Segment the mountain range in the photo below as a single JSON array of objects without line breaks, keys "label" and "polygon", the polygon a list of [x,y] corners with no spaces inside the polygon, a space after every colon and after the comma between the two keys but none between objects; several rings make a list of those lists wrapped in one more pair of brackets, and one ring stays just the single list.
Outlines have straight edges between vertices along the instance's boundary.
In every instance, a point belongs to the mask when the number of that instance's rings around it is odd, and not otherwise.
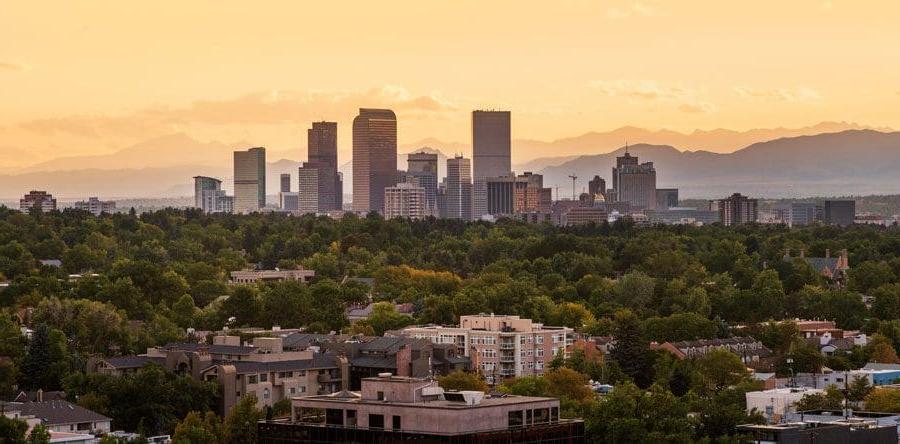
[{"label": "mountain range", "polygon": [[[595,175],[609,179],[611,169],[626,139],[632,153],[656,164],[659,186],[680,187],[683,197],[710,197],[721,194],[725,185],[747,194],[781,197],[815,194],[883,193],[898,191],[900,184],[895,178],[900,162],[900,133],[873,130],[855,123],[825,123],[798,129],[760,129],[741,132],[729,130],[695,131],[689,134],[627,127],[604,133],[596,132],[550,142],[513,140],[513,154],[523,151],[541,154],[512,165],[516,172],[530,171],[544,173],[546,186],[559,187],[564,198],[571,193],[570,173],[578,175],[582,185]],[[187,196],[192,193],[192,176],[199,175],[217,176],[230,186],[232,150],[253,145],[248,143],[201,142],[185,134],[173,134],[145,141],[108,155],[63,157],[0,174],[0,198],[16,198],[30,189],[46,189],[61,198],[80,198],[96,195],[106,198]],[[405,153],[426,149],[438,154],[442,176],[446,157],[471,151],[467,145],[426,139],[399,146],[398,168],[405,168]],[[296,178],[298,150],[281,151],[268,148],[268,189],[271,195],[277,191],[279,173],[289,173]],[[346,194],[352,189],[351,162],[341,164]],[[735,149],[733,153],[717,152]]]}]

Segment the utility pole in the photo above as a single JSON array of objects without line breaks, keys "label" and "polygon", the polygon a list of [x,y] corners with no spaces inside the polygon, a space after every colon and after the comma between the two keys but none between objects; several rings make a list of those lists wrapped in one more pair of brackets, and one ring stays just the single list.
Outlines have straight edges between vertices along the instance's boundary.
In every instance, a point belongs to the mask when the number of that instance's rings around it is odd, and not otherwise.
[{"label": "utility pole", "polygon": [[576,199],[576,180],[578,176],[573,173],[572,174],[568,176],[568,177],[572,179],[572,200],[575,201]]}]

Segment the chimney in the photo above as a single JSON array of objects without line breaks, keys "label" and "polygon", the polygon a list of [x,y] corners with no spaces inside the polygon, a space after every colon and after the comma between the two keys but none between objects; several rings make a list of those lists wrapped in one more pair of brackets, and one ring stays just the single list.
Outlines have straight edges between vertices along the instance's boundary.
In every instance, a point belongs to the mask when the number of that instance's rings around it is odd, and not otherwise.
[{"label": "chimney", "polygon": [[785,248],[785,252],[784,257],[786,258],[790,258],[791,249],[789,248]]},{"label": "chimney", "polygon": [[801,248],[800,251],[800,258],[805,258],[805,248]]},{"label": "chimney", "polygon": [[39,402],[43,402],[43,391],[42,389],[38,389],[36,393],[36,401]]},{"label": "chimney", "polygon": [[828,258],[830,258],[830,249],[826,249],[825,253],[825,257]]}]

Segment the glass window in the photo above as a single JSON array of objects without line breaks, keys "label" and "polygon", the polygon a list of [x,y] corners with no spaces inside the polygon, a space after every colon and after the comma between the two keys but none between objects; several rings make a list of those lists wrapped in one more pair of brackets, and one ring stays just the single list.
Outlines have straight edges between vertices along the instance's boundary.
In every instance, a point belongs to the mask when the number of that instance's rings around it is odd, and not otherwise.
[{"label": "glass window", "polygon": [[508,414],[508,427],[519,427],[523,426],[523,411],[509,411]]},{"label": "glass window", "polygon": [[268,374],[266,373],[262,373],[264,374],[260,374],[259,377],[260,382],[267,382],[268,378]]},{"label": "glass window", "polygon": [[397,415],[393,415],[392,422],[392,430],[400,430],[401,428],[401,417]]},{"label": "glass window", "polygon": [[257,375],[250,375],[248,378],[248,384],[255,384],[258,382],[258,378]]},{"label": "glass window", "polygon": [[325,409],[325,420],[327,425],[335,425],[344,426],[343,416],[343,412],[344,413],[342,409]]},{"label": "glass window", "polygon": [[383,391],[378,391],[377,394],[377,400],[381,401],[385,400],[385,396]]},{"label": "glass window", "polygon": [[384,429],[384,416],[376,414],[369,414],[369,428]]}]

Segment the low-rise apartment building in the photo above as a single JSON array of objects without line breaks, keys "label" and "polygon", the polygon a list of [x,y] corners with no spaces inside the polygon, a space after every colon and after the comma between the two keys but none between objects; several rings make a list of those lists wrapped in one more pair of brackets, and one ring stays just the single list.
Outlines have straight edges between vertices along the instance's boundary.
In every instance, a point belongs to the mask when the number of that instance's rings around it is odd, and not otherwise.
[{"label": "low-rise apartment building", "polygon": [[389,333],[421,339],[427,339],[436,344],[452,344],[456,346],[460,355],[471,358],[473,369],[479,372],[489,384],[495,384],[504,378],[534,375],[541,375],[551,360],[559,353],[565,353],[573,329],[566,327],[551,327],[515,316],[505,315],[482,314],[460,317],[460,326],[437,326],[433,325],[412,327]]},{"label": "low-rise apartment building", "polygon": [[507,442],[584,443],[584,427],[582,421],[560,419],[559,399],[505,395],[492,396],[479,391],[444,391],[434,380],[384,375],[363,379],[361,392],[343,391],[329,395],[298,397],[293,399],[291,420],[285,421],[266,421],[259,424],[258,440],[262,444],[284,443],[401,442],[455,443],[460,442]]}]

